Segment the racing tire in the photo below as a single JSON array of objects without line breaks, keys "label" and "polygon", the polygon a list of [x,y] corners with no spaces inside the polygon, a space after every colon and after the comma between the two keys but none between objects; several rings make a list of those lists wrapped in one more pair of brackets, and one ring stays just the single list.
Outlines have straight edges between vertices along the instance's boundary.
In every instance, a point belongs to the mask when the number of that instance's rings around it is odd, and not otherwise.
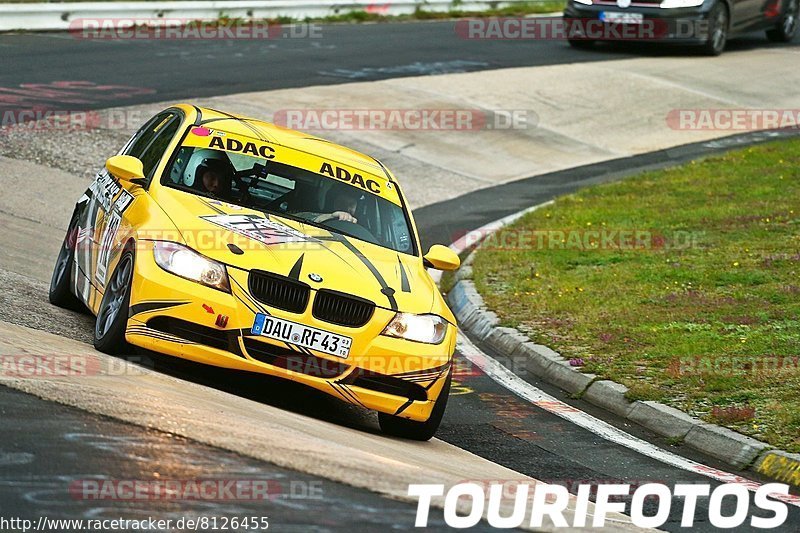
[{"label": "racing tire", "polygon": [[766,31],[767,38],[773,42],[786,43],[791,42],[797,32],[798,24],[798,19],[800,19],[800,0],[789,0],[786,9],[774,28]]},{"label": "racing tire", "polygon": [[125,339],[130,301],[130,297],[134,266],[134,254],[131,248],[127,247],[121,256],[113,275],[108,283],[99,308],[95,324],[94,341],[94,347],[99,351],[113,355],[120,355],[130,351],[130,347]]},{"label": "racing tire", "polygon": [[595,40],[583,39],[568,39],[569,45],[573,48],[581,50],[585,50],[592,49],[595,44]]},{"label": "racing tire", "polygon": [[79,216],[76,210],[73,216],[68,228],[57,259],[54,268],[49,289],[49,300],[51,304],[66,309],[77,311],[85,311],[85,307],[71,289],[72,270],[74,265],[74,256],[76,248]]},{"label": "racing tire", "polygon": [[423,422],[414,421],[383,413],[378,413],[379,423],[381,430],[384,434],[416,441],[428,441],[434,436],[439,427],[443,417],[449,396],[452,372],[450,372],[447,377],[444,385],[435,403],[430,416],[428,420]]},{"label": "racing tire", "polygon": [[727,43],[729,24],[729,15],[727,7],[720,1],[714,4],[709,14],[709,34],[706,41],[701,46],[701,50],[704,55],[713,56],[719,56],[724,50]]}]

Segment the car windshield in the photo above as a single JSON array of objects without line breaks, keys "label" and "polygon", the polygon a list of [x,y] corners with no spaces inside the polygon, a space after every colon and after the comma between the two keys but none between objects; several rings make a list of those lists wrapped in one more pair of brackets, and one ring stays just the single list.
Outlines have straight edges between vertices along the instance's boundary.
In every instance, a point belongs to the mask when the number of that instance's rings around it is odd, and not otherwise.
[{"label": "car windshield", "polygon": [[[300,168],[265,157],[195,146],[181,146],[162,182],[167,186],[244,207],[293,219],[400,252],[414,255],[415,249],[409,223],[403,208],[373,192],[377,182],[367,181],[363,188],[351,185],[333,177]],[[336,176],[334,166],[323,167],[323,171],[327,168]]]}]

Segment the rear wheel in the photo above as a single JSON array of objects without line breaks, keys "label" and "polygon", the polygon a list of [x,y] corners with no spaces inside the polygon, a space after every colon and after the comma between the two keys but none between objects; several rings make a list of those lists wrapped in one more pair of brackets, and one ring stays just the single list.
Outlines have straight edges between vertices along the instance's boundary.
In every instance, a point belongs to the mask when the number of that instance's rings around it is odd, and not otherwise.
[{"label": "rear wheel", "polygon": [[129,346],[125,339],[126,328],[130,303],[130,293],[134,267],[134,254],[132,249],[126,248],[121,257],[102,298],[95,325],[94,344],[95,348],[102,352],[114,355],[125,353],[129,350]]},{"label": "rear wheel", "polygon": [[718,56],[724,51],[727,41],[729,22],[729,16],[726,6],[718,1],[711,10],[708,18],[709,24],[707,41],[702,45],[702,50],[704,54],[712,56]]},{"label": "rear wheel", "polygon": [[775,42],[790,42],[794,37],[797,31],[798,25],[798,20],[800,17],[800,0],[789,0],[788,4],[784,12],[773,29],[767,30],[766,34],[769,40]]},{"label": "rear wheel", "polygon": [[74,294],[71,287],[72,273],[77,237],[79,216],[76,210],[69,225],[54,268],[49,289],[49,300],[51,304],[70,310],[81,311],[85,309],[81,302]]},{"label": "rear wheel", "polygon": [[451,372],[447,377],[444,385],[435,403],[430,416],[428,420],[423,422],[414,421],[383,413],[378,413],[380,427],[383,433],[394,436],[411,440],[426,441],[431,439],[435,434],[443,418],[449,395],[451,383]]}]

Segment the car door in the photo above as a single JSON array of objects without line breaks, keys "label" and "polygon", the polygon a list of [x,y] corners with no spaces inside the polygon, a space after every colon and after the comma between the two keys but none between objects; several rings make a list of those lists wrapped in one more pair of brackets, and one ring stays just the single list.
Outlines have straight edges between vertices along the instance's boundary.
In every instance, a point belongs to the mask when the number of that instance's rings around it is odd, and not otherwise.
[{"label": "car door", "polygon": [[730,28],[732,33],[741,33],[760,22],[761,18],[761,10],[764,0],[730,0],[731,4],[731,15]]},{"label": "car door", "polygon": [[[134,191],[127,189],[103,167],[82,198],[83,207],[78,232],[80,245],[76,252],[76,263],[78,267],[74,272],[76,294],[94,312],[99,305],[114,257],[118,254],[119,232],[125,212],[133,205],[137,196]],[[177,111],[167,111],[157,115],[150,120],[137,132],[119,153],[139,158],[143,163],[145,182],[138,185],[146,186],[163,156],[166,148],[179,129],[182,119]]]}]

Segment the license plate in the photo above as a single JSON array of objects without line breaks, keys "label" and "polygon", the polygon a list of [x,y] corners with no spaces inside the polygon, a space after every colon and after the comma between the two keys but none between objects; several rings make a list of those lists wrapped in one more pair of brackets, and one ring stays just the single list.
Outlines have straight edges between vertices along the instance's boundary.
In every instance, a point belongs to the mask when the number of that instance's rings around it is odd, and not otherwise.
[{"label": "license plate", "polygon": [[251,331],[253,335],[265,336],[272,339],[282,341],[343,358],[347,358],[351,347],[352,339],[348,337],[331,333],[315,328],[259,313],[256,317]]},{"label": "license plate", "polygon": [[640,13],[606,12],[600,12],[600,20],[604,22],[624,24],[643,24],[644,20],[644,15]]}]

